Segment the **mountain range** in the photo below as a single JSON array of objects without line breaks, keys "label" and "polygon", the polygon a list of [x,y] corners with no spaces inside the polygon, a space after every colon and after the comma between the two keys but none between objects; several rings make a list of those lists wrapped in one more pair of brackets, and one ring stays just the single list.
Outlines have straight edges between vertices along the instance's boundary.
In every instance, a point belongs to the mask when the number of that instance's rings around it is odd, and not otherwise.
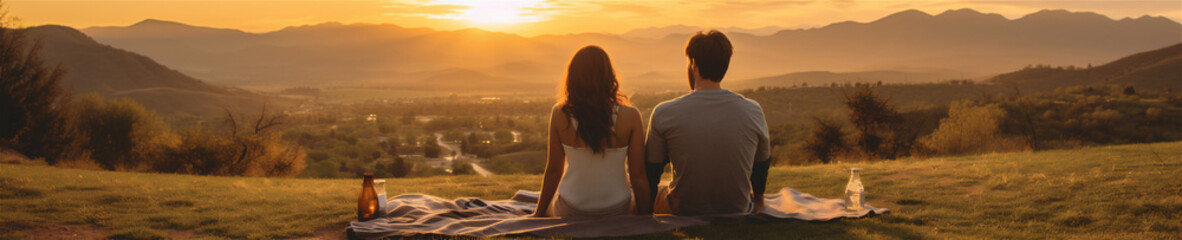
[{"label": "mountain range", "polygon": [[[130,26],[85,28],[81,31],[102,43],[143,54],[189,75],[218,84],[256,89],[270,89],[294,86],[361,86],[429,89],[443,87],[445,91],[528,90],[553,91],[575,50],[586,45],[598,45],[607,50],[625,88],[658,90],[684,88],[685,69],[684,44],[692,32],[689,26],[643,29],[620,35],[593,33],[528,37],[473,29],[446,31],[390,25],[329,23],[285,28],[274,32],[256,33],[194,26],[158,20],[147,20]],[[817,28],[784,30],[765,36],[734,31],[728,34],[736,50],[726,79],[740,85],[757,85],[777,76],[803,72],[886,73],[877,77],[864,74],[863,78],[898,79],[884,76],[903,75],[902,82],[930,75],[932,82],[941,78],[984,78],[1032,64],[1084,66],[1104,62],[1132,53],[1156,49],[1182,41],[1182,24],[1163,17],[1113,19],[1095,13],[1045,10],[1014,19],[962,8],[933,15],[915,10],[902,11],[871,22],[840,22]],[[822,74],[816,79],[797,79],[814,85],[835,79]],[[675,33],[655,38],[666,31]]]}]

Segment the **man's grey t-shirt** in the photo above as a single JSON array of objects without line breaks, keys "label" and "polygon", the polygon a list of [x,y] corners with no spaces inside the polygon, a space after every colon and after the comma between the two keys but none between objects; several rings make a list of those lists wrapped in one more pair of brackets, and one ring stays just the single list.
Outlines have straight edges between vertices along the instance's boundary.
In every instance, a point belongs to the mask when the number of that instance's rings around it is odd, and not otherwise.
[{"label": "man's grey t-shirt", "polygon": [[668,198],[656,200],[673,202],[673,214],[687,215],[742,213],[752,211],[750,178],[754,161],[769,161],[769,136],[763,112],[759,104],[736,93],[723,89],[719,90],[697,90],[673,100],[663,102],[655,107],[651,116],[648,137],[646,144],[647,161],[653,163],[672,162],[673,177]]}]

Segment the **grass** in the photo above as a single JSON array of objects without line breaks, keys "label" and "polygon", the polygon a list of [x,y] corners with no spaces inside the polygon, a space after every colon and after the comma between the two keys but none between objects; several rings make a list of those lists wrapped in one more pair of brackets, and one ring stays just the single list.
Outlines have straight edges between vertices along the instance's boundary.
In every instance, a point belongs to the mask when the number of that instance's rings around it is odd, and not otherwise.
[{"label": "grass", "polygon": [[[790,187],[822,197],[840,197],[848,175],[848,167],[862,167],[870,205],[892,209],[893,213],[864,219],[845,219],[826,222],[733,220],[669,232],[634,237],[640,239],[702,238],[707,239],[751,238],[847,238],[870,239],[965,238],[1177,239],[1182,228],[1182,179],[1177,174],[1182,167],[1182,142],[1126,145],[1033,153],[1012,153],[867,163],[774,168],[771,173],[769,190]],[[316,229],[328,226],[341,226],[355,215],[354,204],[360,180],[283,179],[216,177],[94,171],[21,165],[0,164],[0,225],[16,222],[46,222],[106,228],[113,238],[150,239],[175,231],[191,232],[194,238],[289,238],[313,236]],[[510,197],[517,189],[538,189],[540,175],[499,175],[489,178],[470,176],[394,180],[386,184],[390,193],[421,192],[448,198],[467,196],[495,199]],[[27,232],[0,233],[0,239],[29,237]]]}]

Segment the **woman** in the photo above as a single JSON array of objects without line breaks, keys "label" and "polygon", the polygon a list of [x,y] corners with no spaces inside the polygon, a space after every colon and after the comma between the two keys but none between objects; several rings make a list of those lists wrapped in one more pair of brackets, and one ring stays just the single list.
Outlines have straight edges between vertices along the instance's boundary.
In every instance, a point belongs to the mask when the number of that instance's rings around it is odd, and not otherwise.
[{"label": "woman", "polygon": [[619,92],[618,82],[606,52],[598,46],[588,46],[579,50],[570,62],[562,95],[552,111],[549,127],[548,153],[541,194],[534,216],[587,217],[628,214],[651,214],[651,202],[644,167],[644,132],[639,111],[635,108],[627,105],[627,101]]}]

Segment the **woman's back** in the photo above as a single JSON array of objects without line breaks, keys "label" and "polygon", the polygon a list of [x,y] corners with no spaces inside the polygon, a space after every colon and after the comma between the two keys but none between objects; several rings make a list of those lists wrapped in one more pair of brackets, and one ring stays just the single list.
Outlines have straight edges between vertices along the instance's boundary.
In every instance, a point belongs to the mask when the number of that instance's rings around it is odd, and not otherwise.
[{"label": "woman's back", "polygon": [[[602,153],[596,153],[589,147],[575,139],[569,144],[563,142],[562,146],[566,155],[566,167],[558,189],[557,201],[553,201],[554,207],[550,208],[556,216],[594,216],[620,214],[626,214],[630,211],[631,193],[628,185],[625,164],[629,146],[625,145],[621,147],[604,148]],[[613,129],[617,127],[615,123],[618,115],[619,106],[614,106],[612,119]],[[578,129],[578,121],[570,117],[570,129]],[[584,145],[579,147],[571,145]],[[576,135],[569,132],[568,135]]]}]

